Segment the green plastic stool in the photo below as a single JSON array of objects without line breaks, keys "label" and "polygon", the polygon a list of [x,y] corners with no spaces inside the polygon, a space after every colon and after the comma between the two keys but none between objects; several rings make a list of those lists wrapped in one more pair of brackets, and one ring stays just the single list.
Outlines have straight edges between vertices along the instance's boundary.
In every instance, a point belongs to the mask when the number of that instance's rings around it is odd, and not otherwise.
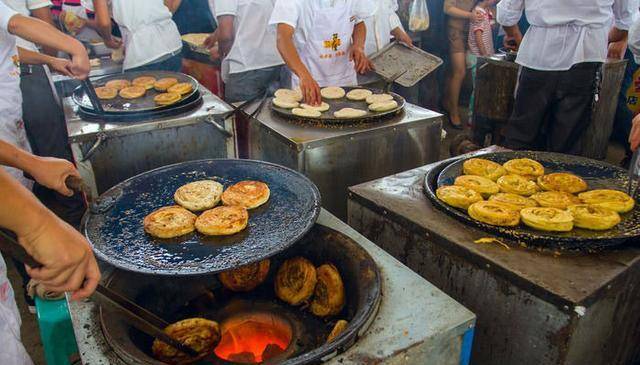
[{"label": "green plastic stool", "polygon": [[45,358],[48,365],[67,365],[71,364],[70,359],[78,354],[78,350],[66,299],[55,300],[53,301],[43,300],[36,296],[36,311]]}]

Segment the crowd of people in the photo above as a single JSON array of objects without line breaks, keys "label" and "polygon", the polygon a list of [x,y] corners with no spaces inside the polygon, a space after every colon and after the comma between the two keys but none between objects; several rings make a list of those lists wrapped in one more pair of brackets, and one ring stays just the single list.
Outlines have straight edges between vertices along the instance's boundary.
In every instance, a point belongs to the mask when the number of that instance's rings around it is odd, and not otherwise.
[{"label": "crowd of people", "polygon": [[[433,21],[427,34],[408,34],[402,20],[408,0],[208,0],[142,0],[0,0],[0,166],[0,227],[16,232],[20,244],[43,266],[37,269],[26,268],[27,274],[52,290],[73,292],[74,300],[89,296],[101,278],[96,261],[86,240],[74,229],[75,219],[51,212],[30,192],[34,184],[51,194],[83,204],[64,183],[69,176],[80,176],[72,163],[63,119],[57,123],[32,111],[54,104],[22,96],[49,85],[48,72],[55,72],[79,79],[87,78],[91,68],[85,47],[78,39],[100,38],[108,48],[124,49],[123,71],[156,70],[180,71],[182,64],[181,28],[201,29],[188,20],[177,21],[186,6],[205,6],[208,15],[201,15],[210,35],[205,43],[212,51],[212,57],[220,58],[227,102],[255,99],[278,87],[300,88],[306,103],[316,105],[321,102],[320,87],[378,83],[369,55],[382,49],[394,39],[409,46],[416,44],[445,58],[447,74],[441,103],[452,128],[462,128],[465,123],[460,110],[460,92],[468,70],[473,69],[478,57],[492,56],[500,46],[519,51],[516,61],[520,66],[513,113],[505,131],[504,146],[515,149],[537,149],[580,154],[579,140],[591,118],[593,106],[598,97],[603,62],[609,57],[623,58],[628,46],[637,64],[640,51],[639,0],[426,0]],[[20,320],[4,262],[0,256],[0,364],[31,364],[30,358],[20,341]],[[629,149],[636,150],[640,144],[640,116],[627,122]],[[20,67],[35,65],[25,73]],[[413,93],[408,100],[420,102]]]}]

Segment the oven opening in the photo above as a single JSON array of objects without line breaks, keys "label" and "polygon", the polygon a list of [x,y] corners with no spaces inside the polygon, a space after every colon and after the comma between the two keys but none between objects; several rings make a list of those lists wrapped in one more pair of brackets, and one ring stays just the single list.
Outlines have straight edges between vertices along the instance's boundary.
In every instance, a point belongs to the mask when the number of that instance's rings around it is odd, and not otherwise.
[{"label": "oven opening", "polygon": [[215,354],[221,359],[231,362],[246,364],[258,364],[281,355],[285,352],[291,343],[293,334],[292,327],[285,319],[273,313],[264,312],[238,314],[224,320],[221,325],[221,340],[215,350]]}]

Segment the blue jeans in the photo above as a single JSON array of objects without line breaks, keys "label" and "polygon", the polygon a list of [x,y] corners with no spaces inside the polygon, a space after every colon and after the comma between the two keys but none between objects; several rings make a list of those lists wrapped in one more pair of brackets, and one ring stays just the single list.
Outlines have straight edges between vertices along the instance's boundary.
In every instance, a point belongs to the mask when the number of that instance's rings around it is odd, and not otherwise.
[{"label": "blue jeans", "polygon": [[264,95],[267,90],[273,89],[272,92],[280,86],[280,78],[282,66],[275,66],[266,68],[248,71],[239,73],[229,74],[225,83],[225,101],[231,103],[249,100]]},{"label": "blue jeans", "polygon": [[180,72],[182,68],[182,55],[183,54],[179,53],[171,57],[162,61],[151,63],[131,69],[126,71],[167,71]]}]

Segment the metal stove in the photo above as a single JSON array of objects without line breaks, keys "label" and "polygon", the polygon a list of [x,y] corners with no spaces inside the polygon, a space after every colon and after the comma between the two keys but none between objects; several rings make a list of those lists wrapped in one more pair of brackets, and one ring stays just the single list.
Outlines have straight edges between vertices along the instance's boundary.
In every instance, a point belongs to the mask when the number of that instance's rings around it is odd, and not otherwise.
[{"label": "metal stove", "polygon": [[[378,305],[378,310],[357,333],[357,342],[340,354],[334,353],[322,357],[319,361],[328,364],[376,364],[380,363],[395,364],[467,364],[471,348],[475,318],[472,313],[421,278],[328,212],[323,210],[317,224],[334,230],[350,239],[369,253],[377,265],[381,275],[381,287],[382,295]],[[76,339],[81,359],[84,364],[113,364],[117,365],[147,363],[138,361],[129,356],[125,361],[111,345],[101,325],[99,309],[91,302],[70,302],[69,307]],[[107,268],[102,272],[105,278],[112,277],[113,269]]]},{"label": "metal stove", "polygon": [[112,186],[130,177],[157,167],[185,161],[209,158],[218,158],[237,157],[233,119],[223,120],[216,117],[231,110],[230,106],[201,85],[199,91],[202,97],[202,103],[194,109],[175,115],[133,122],[104,121],[83,119],[78,112],[78,107],[70,97],[63,98],[63,105],[71,148],[79,170],[84,180],[92,190],[93,195],[97,196]]},{"label": "metal stove", "polygon": [[[323,198],[323,206],[341,219],[346,219],[347,188],[350,186],[423,165],[438,160],[442,133],[442,116],[435,112],[407,103],[402,113],[392,117],[366,123],[335,125],[325,125],[302,121],[290,120],[274,114],[267,105],[254,118],[244,122],[239,128],[240,149],[245,150],[248,158],[267,161],[283,165],[303,173],[317,185]],[[249,114],[255,109],[255,105],[246,109]]]}]

